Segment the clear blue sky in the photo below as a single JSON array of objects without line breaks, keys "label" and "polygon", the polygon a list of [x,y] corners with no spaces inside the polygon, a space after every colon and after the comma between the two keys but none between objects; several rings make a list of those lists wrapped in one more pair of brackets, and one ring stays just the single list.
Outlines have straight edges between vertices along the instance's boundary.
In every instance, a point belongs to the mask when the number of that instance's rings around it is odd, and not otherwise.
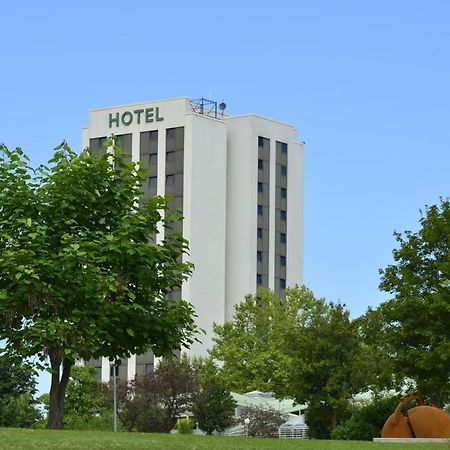
[{"label": "clear blue sky", "polygon": [[37,164],[46,161],[57,144],[64,138],[77,150],[81,144],[81,127],[86,125],[89,109],[179,96],[204,97],[226,102],[228,114],[256,113],[296,125],[299,139],[305,141],[305,221],[304,282],[319,297],[345,303],[356,317],[388,297],[378,291],[378,269],[392,262],[393,230],[417,229],[420,208],[438,201],[439,196],[450,195],[450,1],[362,0],[196,1],[95,1],[68,2],[54,1],[26,1],[6,2],[1,6],[0,141],[11,147],[22,146]]}]

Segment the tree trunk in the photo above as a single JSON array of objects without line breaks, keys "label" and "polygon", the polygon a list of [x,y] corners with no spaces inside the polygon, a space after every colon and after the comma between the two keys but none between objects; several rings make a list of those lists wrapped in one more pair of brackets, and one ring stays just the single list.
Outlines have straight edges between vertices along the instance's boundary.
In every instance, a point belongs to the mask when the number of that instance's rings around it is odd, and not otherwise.
[{"label": "tree trunk", "polygon": [[[69,379],[71,369],[73,362],[66,359],[63,359],[55,353],[50,353],[50,359],[52,371],[49,412],[48,421],[48,429],[62,429],[64,422],[64,399],[65,393]],[[62,364],[62,375],[60,379],[61,362]]]},{"label": "tree trunk", "polygon": [[331,429],[334,430],[336,428],[337,424],[337,409],[333,409],[332,411],[331,420]]}]

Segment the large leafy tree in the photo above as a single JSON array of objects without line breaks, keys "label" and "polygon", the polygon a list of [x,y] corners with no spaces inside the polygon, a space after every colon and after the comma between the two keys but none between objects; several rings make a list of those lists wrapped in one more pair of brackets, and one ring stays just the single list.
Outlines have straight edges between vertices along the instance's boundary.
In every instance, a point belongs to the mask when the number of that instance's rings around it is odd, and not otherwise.
[{"label": "large leafy tree", "polygon": [[286,291],[286,299],[282,300],[276,294],[269,290],[261,289],[254,295],[247,295],[243,302],[236,305],[233,320],[223,325],[214,325],[215,335],[213,348],[210,352],[211,356],[222,365],[221,373],[228,389],[237,392],[246,392],[254,390],[273,391],[280,395],[287,395],[286,388],[291,375],[290,368],[292,353],[289,348],[289,344],[296,330],[299,313],[305,304],[309,304],[314,301],[313,294],[305,288],[293,288]]},{"label": "large leafy tree", "polygon": [[291,375],[289,382],[291,392],[298,403],[308,403],[307,421],[312,437],[329,437],[330,430],[334,429],[347,410],[349,399],[365,386],[364,372],[360,364],[361,346],[355,327],[349,317],[349,311],[345,309],[344,305],[328,303],[321,299],[314,302],[308,310],[308,304],[303,308],[299,321],[299,331],[291,341],[292,360]]},{"label": "large leafy tree", "polygon": [[[180,285],[191,272],[191,264],[181,262],[181,256],[187,249],[187,243],[180,234],[168,232],[171,221],[180,219],[169,215],[163,198],[156,197],[145,202],[141,201],[143,176],[134,164],[124,162],[118,149],[99,158],[86,151],[78,155],[64,144],[56,149],[48,167],[31,168],[26,155],[19,149],[10,151],[2,145],[0,164],[0,339],[6,339],[6,352],[21,357],[38,355],[42,362],[49,358],[52,376],[50,394],[49,428],[63,427],[64,395],[72,367],[77,358],[89,359],[103,356],[118,358],[145,351],[150,347],[157,356],[190,344],[195,330],[192,307],[184,301],[177,302],[165,299],[167,292]],[[157,242],[158,224],[162,224],[166,231],[164,239]],[[113,138],[106,145],[114,146]]]},{"label": "large leafy tree", "polygon": [[381,330],[388,352],[392,359],[395,372],[399,378],[407,377],[414,380],[419,390],[426,396],[433,397],[435,403],[450,399],[450,203],[442,198],[439,204],[426,207],[421,216],[419,232],[394,233],[399,247],[393,251],[394,263],[380,271],[382,277],[380,288],[395,297],[381,305],[379,311],[382,317]]}]

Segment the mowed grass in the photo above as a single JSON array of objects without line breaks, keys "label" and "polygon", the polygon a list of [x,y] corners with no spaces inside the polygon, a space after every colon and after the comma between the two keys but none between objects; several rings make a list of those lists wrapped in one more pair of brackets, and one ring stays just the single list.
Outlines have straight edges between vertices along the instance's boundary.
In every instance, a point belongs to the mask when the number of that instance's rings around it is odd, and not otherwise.
[{"label": "mowed grass", "polygon": [[87,450],[96,449],[117,449],[126,450],[131,449],[172,450],[215,450],[248,450],[252,449],[265,450],[273,449],[288,450],[364,450],[368,449],[377,450],[450,450],[450,444],[393,444],[356,441],[287,440],[234,437],[194,436],[186,435],[170,435],[147,433],[126,433],[75,431],[27,430],[0,428],[0,450],[9,449],[13,450],[25,449],[30,450],[62,449],[66,450],[79,449]]}]

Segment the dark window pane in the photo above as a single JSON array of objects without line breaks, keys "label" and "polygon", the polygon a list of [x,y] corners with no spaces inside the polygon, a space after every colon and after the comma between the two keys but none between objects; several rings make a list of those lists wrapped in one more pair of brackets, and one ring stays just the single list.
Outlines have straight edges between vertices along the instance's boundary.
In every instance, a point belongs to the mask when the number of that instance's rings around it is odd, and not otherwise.
[{"label": "dark window pane", "polygon": [[257,251],[257,261],[262,261],[263,257],[262,259],[262,253],[261,251]]},{"label": "dark window pane", "polygon": [[256,277],[256,281],[257,285],[261,285],[262,283],[262,276],[261,274],[257,274]]},{"label": "dark window pane", "polygon": [[280,218],[282,221],[286,221],[287,219],[287,212],[283,210],[281,210],[280,213]]},{"label": "dark window pane", "polygon": [[263,236],[263,232],[262,228],[257,228],[257,238],[262,238]]},{"label": "dark window pane", "polygon": [[171,151],[166,153],[166,163],[169,164],[174,163],[175,161],[175,152],[173,151]]},{"label": "dark window pane", "polygon": [[264,138],[259,136],[258,139],[258,145],[259,147],[263,147],[264,145]]},{"label": "dark window pane", "polygon": [[281,145],[281,151],[283,154],[287,154],[287,150],[288,148],[287,143],[280,143]]},{"label": "dark window pane", "polygon": [[155,154],[150,154],[149,157],[149,165],[157,165],[157,154],[153,153]]},{"label": "dark window pane", "polygon": [[286,280],[284,279],[280,279],[280,284],[279,282],[280,288],[281,289],[285,289],[286,287]]},{"label": "dark window pane", "polygon": [[281,188],[281,198],[287,198],[287,189],[285,188]]},{"label": "dark window pane", "polygon": [[281,174],[282,176],[286,176],[287,174],[287,166],[285,165],[281,165]]},{"label": "dark window pane", "polygon": [[150,187],[153,187],[157,185],[157,177],[149,177],[149,183],[148,183]]},{"label": "dark window pane", "polygon": [[175,176],[173,175],[167,175],[166,178],[166,184],[169,185],[173,185],[175,182]]},{"label": "dark window pane", "polygon": [[258,183],[258,192],[262,193],[263,191],[263,183],[259,182]]},{"label": "dark window pane", "polygon": [[280,242],[282,243],[286,243],[287,239],[286,233],[280,233]]},{"label": "dark window pane", "polygon": [[263,214],[263,207],[260,205],[258,205],[257,209],[258,215],[262,216]]},{"label": "dark window pane", "polygon": [[284,256],[280,256],[280,265],[282,266],[286,266],[286,257]]},{"label": "dark window pane", "polygon": [[258,169],[262,170],[264,167],[264,161],[262,159],[258,159]]}]

